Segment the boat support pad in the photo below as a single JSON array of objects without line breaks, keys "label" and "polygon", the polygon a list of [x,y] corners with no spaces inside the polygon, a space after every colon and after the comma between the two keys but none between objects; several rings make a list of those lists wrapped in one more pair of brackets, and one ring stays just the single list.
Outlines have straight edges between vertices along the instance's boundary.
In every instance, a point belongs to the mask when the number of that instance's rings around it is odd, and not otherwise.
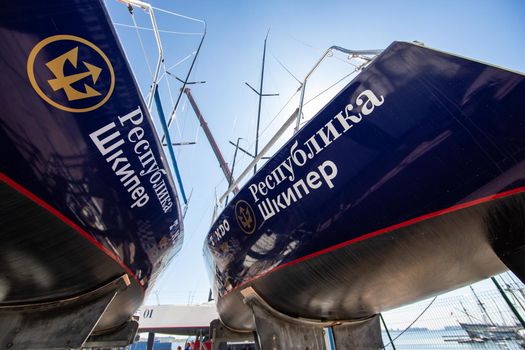
[{"label": "boat support pad", "polygon": [[8,305],[0,306],[0,348],[10,350],[44,348],[48,349],[81,348],[88,338],[105,311],[117,294],[129,286],[130,282],[128,275],[123,275],[94,290],[75,297],[50,302],[19,305]]}]

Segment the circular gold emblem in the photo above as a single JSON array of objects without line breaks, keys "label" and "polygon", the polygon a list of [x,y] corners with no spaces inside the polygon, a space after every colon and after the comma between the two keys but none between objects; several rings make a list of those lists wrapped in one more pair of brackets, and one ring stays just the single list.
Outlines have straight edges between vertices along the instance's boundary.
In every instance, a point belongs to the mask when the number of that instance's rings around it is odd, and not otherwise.
[{"label": "circular gold emblem", "polygon": [[247,234],[251,234],[255,231],[256,227],[256,217],[254,212],[250,205],[244,200],[240,200],[236,203],[235,210],[235,216],[238,224],[242,231]]},{"label": "circular gold emblem", "polygon": [[101,49],[86,39],[71,35],[55,35],[41,41],[31,50],[27,63],[27,73],[33,88],[41,98],[51,105],[64,111],[77,113],[93,111],[103,105],[110,97],[114,89],[115,79],[113,68],[108,58]]}]

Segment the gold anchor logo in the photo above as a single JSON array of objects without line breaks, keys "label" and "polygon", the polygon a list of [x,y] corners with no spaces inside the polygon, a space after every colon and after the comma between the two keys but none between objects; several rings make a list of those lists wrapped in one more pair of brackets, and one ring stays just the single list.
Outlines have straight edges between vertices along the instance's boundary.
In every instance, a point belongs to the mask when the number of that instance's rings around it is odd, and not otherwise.
[{"label": "gold anchor logo", "polygon": [[[86,112],[91,111],[100,107],[109,99],[114,88],[115,78],[113,68],[107,56],[96,46],[92,43],[82,38],[70,35],[57,35],[45,39],[40,42],[34,47],[29,56],[27,66],[28,75],[32,86],[41,98],[50,104],[62,110],[70,112]],[[50,92],[46,94],[37,81],[35,75],[35,61],[44,48],[53,43],[58,42],[72,41],[78,45],[44,64],[53,75],[55,77],[46,81],[53,92],[63,90],[69,102],[81,100],[93,101],[93,105],[86,107],[76,108],[70,105],[66,106],[56,101],[59,97]],[[84,51],[90,52],[90,58],[94,54],[100,56],[107,67],[102,68],[86,61],[82,60],[82,65],[79,65],[79,48],[81,45],[88,48]],[[108,69],[110,80],[109,88],[104,95],[95,88],[100,76],[104,69]],[[64,71],[67,62],[81,72],[69,75],[66,75]],[[83,82],[83,91],[71,86],[79,81]]]},{"label": "gold anchor logo", "polygon": [[251,216],[249,210],[246,209],[241,207],[239,210],[239,219],[242,225],[245,229],[250,229],[252,225],[253,221],[252,217]]},{"label": "gold anchor logo", "polygon": [[102,69],[84,61],[82,62],[88,71],[67,76],[64,75],[64,66],[67,60],[72,64],[74,68],[77,68],[78,51],[78,47],[75,48],[60,56],[48,62],[46,65],[56,77],[55,79],[47,80],[54,92],[63,88],[69,101],[83,99],[101,95],[98,91],[86,84],[84,84],[85,92],[78,91],[70,85],[91,75],[93,84],[95,84],[102,70]]},{"label": "gold anchor logo", "polygon": [[243,200],[239,200],[236,204],[235,209],[235,215],[238,223],[241,230],[247,234],[252,234],[255,230],[256,226],[255,215],[252,208],[247,202]]}]

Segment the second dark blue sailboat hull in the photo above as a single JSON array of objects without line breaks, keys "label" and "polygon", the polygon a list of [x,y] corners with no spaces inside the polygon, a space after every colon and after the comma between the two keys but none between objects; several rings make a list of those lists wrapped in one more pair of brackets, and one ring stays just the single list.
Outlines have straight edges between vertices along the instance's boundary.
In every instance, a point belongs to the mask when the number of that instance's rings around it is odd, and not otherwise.
[{"label": "second dark blue sailboat hull", "polygon": [[308,123],[247,183],[220,215],[207,236],[205,252],[213,276],[221,320],[231,327],[253,329],[253,321],[239,291],[251,285],[272,307],[290,315],[321,319],[352,319],[364,317],[473,282],[504,270],[506,265],[522,265],[520,248],[525,242],[524,196],[525,182],[525,117],[520,106],[525,92],[525,80],[523,75],[407,43],[394,43],[379,56]]}]

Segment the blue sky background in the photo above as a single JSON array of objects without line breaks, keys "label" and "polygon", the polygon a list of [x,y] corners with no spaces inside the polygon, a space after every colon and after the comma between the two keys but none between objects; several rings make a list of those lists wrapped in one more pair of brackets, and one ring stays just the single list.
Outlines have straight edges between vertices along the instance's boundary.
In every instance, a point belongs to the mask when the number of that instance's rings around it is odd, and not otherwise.
[{"label": "blue sky background", "polygon": [[[427,46],[521,72],[525,72],[525,1],[450,0],[430,1],[288,1],[181,0],[177,1],[152,1],[153,6],[185,15],[206,20],[208,33],[191,79],[205,80],[207,84],[191,86],[194,96],[227,160],[231,165],[234,149],[228,142],[242,136],[241,146],[253,150],[258,98],[243,82],[258,88],[264,37],[270,28],[264,92],[281,94],[263,100],[260,146],[264,144],[298,105],[297,95],[281,113],[277,113],[299,86],[296,80],[283,69],[279,61],[301,80],[328,46],[335,45],[356,49],[383,49],[393,41],[421,41]],[[198,145],[177,147],[176,152],[187,194],[193,193],[185,222],[185,238],[183,250],[167,269],[150,294],[147,303],[201,303],[207,300],[209,284],[202,256],[202,244],[210,224],[215,198],[226,190],[226,182],[187,101],[183,96],[171,134],[174,141],[196,141]],[[143,92],[147,92],[151,80],[148,65],[154,70],[157,49],[151,31],[140,30],[148,62],[144,56],[135,30],[121,25],[133,24],[125,5],[115,0],[104,0]],[[336,55],[327,61],[309,83],[306,101],[352,70],[344,55]],[[163,32],[162,36],[167,67],[171,67],[196,50],[200,37],[196,35],[182,35]],[[157,12],[160,30],[199,33],[203,28],[201,23]],[[168,88],[175,97],[181,85],[168,76],[159,85],[166,113],[173,108]],[[347,83],[347,79],[310,104],[305,110],[307,116],[313,115],[320,106]],[[191,58],[169,70],[183,79],[190,65]],[[134,14],[139,26],[150,27],[149,18],[137,8]],[[236,166],[236,175],[249,163],[249,157],[239,157]],[[488,288],[488,283],[482,283],[479,288]]]}]

